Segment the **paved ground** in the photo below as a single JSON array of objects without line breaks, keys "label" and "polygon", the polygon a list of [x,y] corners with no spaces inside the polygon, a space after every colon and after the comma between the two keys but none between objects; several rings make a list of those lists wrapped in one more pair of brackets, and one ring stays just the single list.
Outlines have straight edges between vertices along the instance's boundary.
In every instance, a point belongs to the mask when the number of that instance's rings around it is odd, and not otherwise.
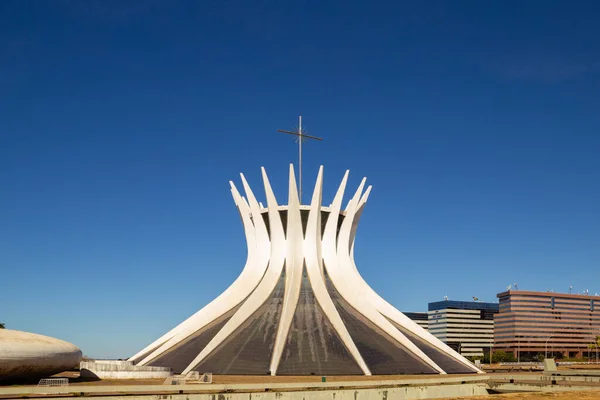
[{"label": "paved ground", "polygon": [[[586,391],[555,393],[518,393],[472,397],[450,398],[446,400],[528,400],[569,400],[573,399],[594,400],[600,400],[600,390],[590,391]],[[321,382],[321,376],[247,376],[213,375],[213,384],[237,384],[304,383]],[[161,385],[165,379],[141,380],[113,380],[91,381],[79,381],[78,370],[57,375],[64,377],[68,377],[70,381],[70,386],[97,386],[130,385],[140,386],[147,385]],[[440,378],[436,375],[399,375],[377,376],[328,376],[326,382],[372,381],[423,379]],[[528,377],[542,374],[539,372],[512,372],[511,376],[516,377],[515,381],[519,381],[519,376]],[[578,387],[598,383],[577,382]],[[598,366],[587,365],[585,369],[593,369]],[[568,369],[568,367],[560,367],[559,369]],[[487,374],[491,377],[496,374]],[[564,384],[559,381],[560,386]],[[456,377],[461,375],[452,375]]]},{"label": "paved ground", "polygon": [[514,393],[483,396],[479,396],[438,399],[441,400],[600,400],[600,391],[581,391],[579,392],[547,393],[528,393],[520,394]]}]

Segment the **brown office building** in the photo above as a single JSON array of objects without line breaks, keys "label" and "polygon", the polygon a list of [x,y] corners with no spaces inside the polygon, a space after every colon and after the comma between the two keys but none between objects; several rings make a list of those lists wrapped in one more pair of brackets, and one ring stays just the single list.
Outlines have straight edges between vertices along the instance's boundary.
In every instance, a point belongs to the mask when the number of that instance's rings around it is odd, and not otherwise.
[{"label": "brown office building", "polygon": [[511,290],[498,294],[499,302],[499,313],[494,316],[494,350],[502,350],[511,352],[522,360],[535,357],[540,354],[557,357],[581,357],[596,356],[596,350],[589,350],[588,346],[595,341],[596,336],[600,336],[600,296],[595,296],[547,292],[536,292]]}]

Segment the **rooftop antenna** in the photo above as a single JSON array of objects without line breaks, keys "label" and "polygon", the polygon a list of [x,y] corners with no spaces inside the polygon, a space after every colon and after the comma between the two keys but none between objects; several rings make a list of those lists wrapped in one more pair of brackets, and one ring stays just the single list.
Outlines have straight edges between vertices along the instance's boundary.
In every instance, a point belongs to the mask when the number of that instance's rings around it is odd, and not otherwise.
[{"label": "rooftop antenna", "polygon": [[518,290],[518,286],[516,282],[515,282],[513,286],[514,286],[514,290]]},{"label": "rooftop antenna", "polygon": [[445,302],[446,301],[450,300],[449,299],[449,298],[446,294],[444,297]]},{"label": "rooftop antenna", "polygon": [[472,297],[475,302],[478,302],[479,300],[479,298],[475,296]]},{"label": "rooftop antenna", "polygon": [[302,204],[302,145],[303,141],[311,139],[321,141],[324,139],[317,137],[304,134],[302,128],[302,116],[299,116],[299,123],[297,132],[284,130],[279,129],[278,132],[280,132],[293,135],[298,136],[297,141],[299,145],[299,165],[298,169],[299,181],[299,196],[300,204]]},{"label": "rooftop antenna", "polygon": [[512,286],[510,283],[507,287],[507,291],[510,291],[512,287]]},{"label": "rooftop antenna", "polygon": [[571,284],[569,287],[569,292],[567,293],[571,294],[572,292],[573,287]]}]

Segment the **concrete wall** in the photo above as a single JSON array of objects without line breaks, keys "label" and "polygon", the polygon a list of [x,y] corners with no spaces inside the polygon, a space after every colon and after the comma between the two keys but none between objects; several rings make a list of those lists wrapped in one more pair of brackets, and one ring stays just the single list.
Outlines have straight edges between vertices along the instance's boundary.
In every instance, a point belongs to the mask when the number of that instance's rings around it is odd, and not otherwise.
[{"label": "concrete wall", "polygon": [[[131,394],[123,395],[124,391],[122,387],[119,388],[119,393],[114,395],[103,395],[103,400],[380,400],[431,399],[450,397],[465,397],[479,395],[487,395],[486,384],[482,381],[462,384],[409,386],[382,388],[316,388],[312,390],[290,391],[275,391],[222,393],[202,393],[164,394],[164,392],[172,391],[174,386],[159,386],[163,393],[159,394]],[[64,388],[47,388],[45,392],[67,393],[73,391],[80,395],[83,390],[89,391],[89,387],[81,387],[77,391],[71,386],[67,392]],[[213,385],[194,385],[198,388],[210,389]],[[35,394],[28,394],[29,399],[36,399]],[[103,392],[107,392],[109,387],[105,386]],[[185,385],[188,389],[191,385]],[[40,393],[45,391],[36,390]]]},{"label": "concrete wall", "polygon": [[152,379],[167,378],[173,374],[170,368],[146,366],[139,366],[133,365],[131,361],[103,360],[96,360],[92,361],[85,361],[80,363],[80,377],[90,379]]},{"label": "concrete wall", "polygon": [[242,393],[198,394],[143,396],[111,396],[102,400],[380,400],[431,399],[451,397],[463,397],[488,394],[484,384],[465,384],[463,385],[434,386],[375,389],[364,389],[344,390],[346,389],[311,391],[282,392]]}]

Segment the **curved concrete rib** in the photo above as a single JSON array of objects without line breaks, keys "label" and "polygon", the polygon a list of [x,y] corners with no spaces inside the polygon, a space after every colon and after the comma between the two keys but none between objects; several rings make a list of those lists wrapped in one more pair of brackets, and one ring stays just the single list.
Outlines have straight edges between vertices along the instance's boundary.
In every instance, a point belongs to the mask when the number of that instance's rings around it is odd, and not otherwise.
[{"label": "curved concrete rib", "polygon": [[[330,207],[322,207],[323,166],[319,171],[309,208],[300,204],[293,167],[290,164],[289,195],[287,210],[287,224],[284,228],[280,212],[287,207],[279,207],[265,170],[261,168],[268,209],[257,201],[244,176],[240,174],[247,197],[241,196],[234,184],[230,182],[232,195],[241,217],[248,246],[248,255],[244,269],[229,288],[209,304],[129,359],[145,366],[178,346],[218,318],[237,307],[236,311],[205,347],[191,354],[195,357],[182,373],[194,370],[244,324],[270,297],[281,278],[285,267],[285,288],[270,361],[270,375],[276,375],[283,356],[299,300],[305,268],[316,302],[347,350],[365,375],[371,375],[370,370],[349,333],[328,290],[325,272],[338,293],[353,309],[392,338],[415,358],[442,374],[446,373],[412,341],[414,336],[475,372],[483,373],[438,339],[420,327],[376,293],[361,276],[354,259],[354,247],[358,223],[372,188],[368,187],[363,193],[366,179],[362,180],[357,191],[349,201],[345,211],[340,210],[349,172],[345,174]],[[305,233],[302,227],[301,208],[309,210]],[[322,212],[329,212],[328,219],[322,232]],[[269,231],[264,218],[267,212]]]},{"label": "curved concrete rib", "polygon": [[356,235],[358,224],[368,198],[372,189],[372,186],[368,186],[366,191],[362,196],[358,205],[356,214],[352,225],[350,237],[351,246],[350,249],[350,256],[352,261],[352,265],[354,269],[358,272],[356,265],[354,261],[354,247]]},{"label": "curved concrete rib", "polygon": [[366,179],[363,179],[360,186],[347,207],[347,213],[341,227],[338,235],[337,254],[337,261],[332,259],[325,259],[327,270],[332,281],[341,296],[357,311],[385,332],[403,346],[406,350],[441,374],[446,374],[439,366],[417,347],[401,332],[389,321],[379,313],[377,309],[368,301],[365,292],[364,286],[359,283],[354,275],[349,273],[353,269],[350,254],[351,239],[350,235],[353,222],[357,207]]},{"label": "curved concrete rib", "polygon": [[[271,240],[279,245],[272,245],[268,238],[257,238],[257,247],[268,262],[268,266],[263,278],[256,288],[231,318],[182,373],[185,374],[192,370],[209,355],[228,337],[238,328],[267,300],[274,289],[281,275],[285,256],[283,227],[279,216],[277,203],[268,181],[264,181],[268,206]],[[255,199],[249,186],[242,174],[242,181],[250,202],[254,221],[262,219],[259,206]],[[263,168],[263,178],[267,177]]]},{"label": "curved concrete rib", "polygon": [[[261,263],[256,260],[256,243],[257,229],[250,217],[250,208],[245,200],[240,194],[234,184],[230,180],[231,191],[234,201],[239,211],[244,228],[248,251],[246,263],[243,270],[238,277],[223,293],[190,317],[134,356],[130,360],[137,360],[146,355],[138,365],[145,365],[176,345],[193,333],[207,325],[236,306],[246,298],[260,281],[266,269],[266,262]],[[261,218],[260,222],[263,226],[266,234],[266,228]]]},{"label": "curved concrete rib", "polygon": [[307,271],[313,292],[317,301],[326,317],[332,325],[346,348],[365,375],[371,375],[370,371],[343,322],[327,290],[323,274],[323,258],[335,260],[337,228],[341,201],[347,181],[349,171],[346,171],[335,197],[325,228],[323,237],[321,240],[321,212],[320,208],[322,195],[322,166],[321,166],[313,195],[307,226],[307,233],[304,242],[304,251],[306,259]]},{"label": "curved concrete rib", "polygon": [[386,317],[396,323],[445,354],[465,366],[477,373],[484,373],[476,367],[464,357],[452,349],[436,337],[409,318],[380,296],[364,279],[358,270],[354,258],[354,244],[358,224],[371,190],[370,186],[361,198],[357,207],[357,211],[352,225],[351,240],[352,245],[350,255],[351,263],[353,268],[351,273],[355,274],[356,279],[361,282],[365,293],[378,311]]},{"label": "curved concrete rib", "polygon": [[279,365],[297,306],[299,298],[302,280],[303,258],[302,247],[303,235],[299,201],[293,165],[290,165],[289,172],[289,188],[287,217],[286,258],[286,273],[285,292],[281,315],[270,365],[271,376],[276,374]]}]

